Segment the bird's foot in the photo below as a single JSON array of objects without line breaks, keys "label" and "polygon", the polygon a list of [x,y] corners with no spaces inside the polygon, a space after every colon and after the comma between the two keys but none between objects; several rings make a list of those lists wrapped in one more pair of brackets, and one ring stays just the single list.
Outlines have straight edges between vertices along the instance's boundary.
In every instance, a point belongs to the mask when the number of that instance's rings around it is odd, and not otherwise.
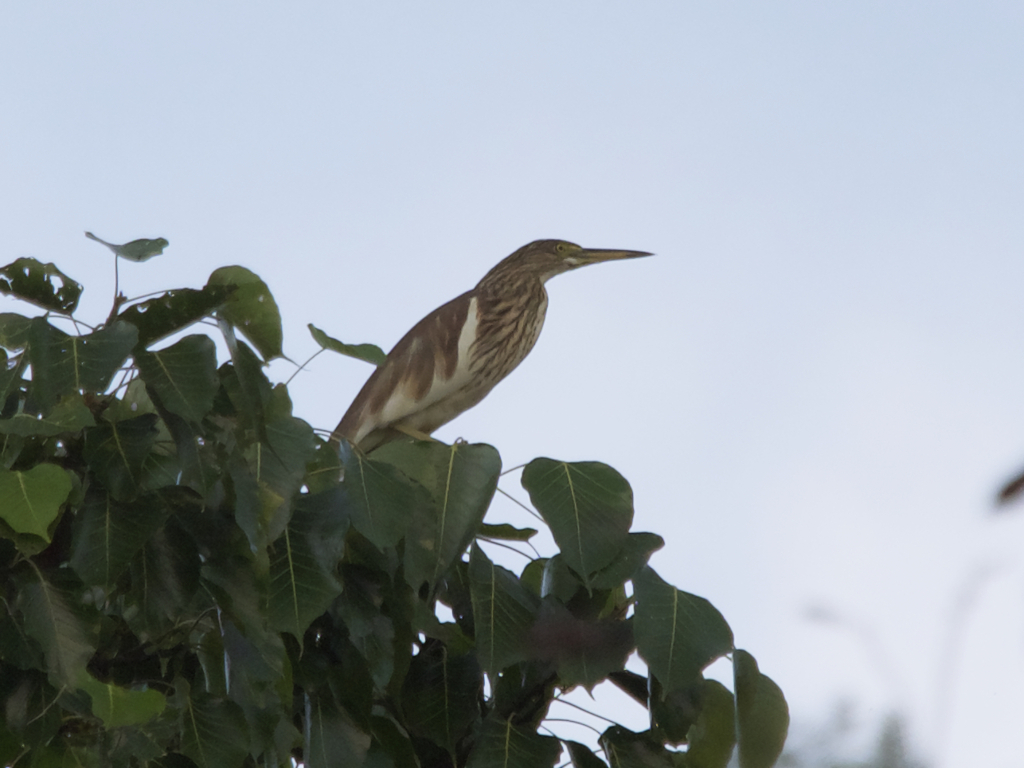
[{"label": "bird's foot", "polygon": [[410,427],[392,424],[391,428],[416,440],[423,441],[442,442],[428,434]]}]

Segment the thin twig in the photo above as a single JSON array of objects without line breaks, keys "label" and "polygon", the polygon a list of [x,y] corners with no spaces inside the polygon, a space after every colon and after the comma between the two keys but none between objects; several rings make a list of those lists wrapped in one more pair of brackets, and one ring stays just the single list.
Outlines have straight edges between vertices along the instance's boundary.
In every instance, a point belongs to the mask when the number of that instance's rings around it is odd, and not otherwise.
[{"label": "thin twig", "polygon": [[521,507],[540,522],[544,522],[543,518],[533,510],[501,488],[497,486],[496,490],[500,492],[512,501]]},{"label": "thin twig", "polygon": [[285,386],[289,385],[294,377],[298,375],[308,364],[320,354],[325,351],[324,348],[321,348],[297,368],[295,372],[284,382]]},{"label": "thin twig", "polygon": [[603,732],[588,724],[579,721],[566,718],[555,718],[547,717],[543,722],[563,722],[572,723],[579,726],[589,728],[599,735]]},{"label": "thin twig", "polygon": [[520,551],[511,546],[500,541],[481,536],[478,536],[477,538],[499,547],[505,548],[518,554],[532,561],[535,558],[531,558],[529,554]]},{"label": "thin twig", "polygon": [[557,695],[552,699],[552,703],[558,702],[575,708],[587,714],[607,722],[613,725],[618,725],[620,724],[616,721],[594,712],[592,712],[578,705],[563,698],[559,695]]}]

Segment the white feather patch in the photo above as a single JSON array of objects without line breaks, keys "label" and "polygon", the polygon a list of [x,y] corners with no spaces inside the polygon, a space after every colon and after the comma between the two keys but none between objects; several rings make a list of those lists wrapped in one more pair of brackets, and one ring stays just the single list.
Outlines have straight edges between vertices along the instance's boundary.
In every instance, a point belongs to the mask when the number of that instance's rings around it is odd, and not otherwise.
[{"label": "white feather patch", "polygon": [[[422,399],[416,400],[409,396],[404,387],[398,387],[391,395],[378,416],[376,427],[399,422],[413,414],[424,411],[432,405],[450,397],[462,390],[471,380],[469,365],[471,353],[471,347],[475,340],[478,320],[477,315],[477,301],[474,297],[469,304],[466,320],[460,334],[458,344],[458,357],[455,370],[451,378],[444,379],[435,365],[433,379],[426,394]],[[415,419],[411,425],[415,426]]]}]

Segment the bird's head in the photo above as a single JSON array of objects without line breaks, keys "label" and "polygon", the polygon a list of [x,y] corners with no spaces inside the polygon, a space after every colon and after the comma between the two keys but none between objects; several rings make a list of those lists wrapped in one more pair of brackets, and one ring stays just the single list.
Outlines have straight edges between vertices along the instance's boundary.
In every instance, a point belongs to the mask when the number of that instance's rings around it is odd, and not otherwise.
[{"label": "bird's head", "polygon": [[525,275],[533,276],[544,282],[556,275],[591,264],[607,261],[635,258],[652,255],[648,252],[625,250],[583,248],[577,244],[562,240],[537,240],[522,247],[506,258],[493,269],[491,273],[512,271]]}]

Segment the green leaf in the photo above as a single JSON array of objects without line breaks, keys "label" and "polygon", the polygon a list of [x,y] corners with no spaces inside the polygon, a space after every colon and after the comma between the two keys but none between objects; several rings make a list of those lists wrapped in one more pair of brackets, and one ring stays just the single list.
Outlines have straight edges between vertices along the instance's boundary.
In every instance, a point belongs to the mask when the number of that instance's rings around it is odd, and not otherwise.
[{"label": "green leaf", "polygon": [[496,765],[505,768],[542,768],[554,766],[561,752],[561,746],[558,739],[514,726],[511,722],[492,717],[485,720],[479,732],[466,764],[466,768],[491,768]]},{"label": "green leaf", "polygon": [[222,322],[221,326],[232,358],[231,364],[222,365],[218,372],[224,389],[237,413],[240,426],[254,429],[261,439],[265,438],[266,430],[264,411],[273,389],[262,369],[263,365],[258,356],[244,342],[238,341],[230,324]]},{"label": "green leaf", "polygon": [[52,263],[44,264],[33,258],[20,258],[0,269],[0,294],[11,295],[40,307],[48,311],[70,314],[76,307],[82,291],[82,286],[63,273]]},{"label": "green leaf", "polygon": [[36,749],[49,742],[60,738],[57,734],[61,726],[61,708],[53,705],[59,692],[47,682],[45,675],[34,669],[27,672],[18,672],[7,667],[3,678],[5,698],[2,726],[14,735],[16,753],[12,756],[8,753],[3,762],[3,766],[18,766],[17,756],[22,753],[24,748]]},{"label": "green leaf", "polygon": [[306,768],[336,768],[340,766],[362,766],[372,738],[357,727],[343,709],[337,706],[328,692],[311,694],[307,692],[305,699],[305,728],[303,751],[303,761]]},{"label": "green leaf", "polygon": [[280,312],[267,286],[256,274],[241,266],[230,266],[217,269],[210,276],[207,286],[237,286],[217,314],[239,330],[257,349],[266,361],[282,356],[282,330]]},{"label": "green leaf", "polygon": [[79,687],[87,692],[92,700],[92,713],[101,719],[107,728],[115,728],[145,723],[163,712],[166,705],[166,698],[160,692],[150,689],[131,690],[118,686],[102,683],[90,675],[86,675],[79,682]]},{"label": "green leaf", "polygon": [[415,513],[430,504],[423,489],[414,487],[401,471],[389,463],[370,460],[343,441],[340,450],[344,474],[341,486],[346,493],[346,505],[350,511],[353,527],[378,548],[394,546],[406,533]]},{"label": "green leaf", "polygon": [[0,346],[12,352],[24,349],[28,343],[28,336],[32,322],[30,318],[14,313],[0,313]]},{"label": "green leaf", "polygon": [[608,677],[609,681],[640,704],[647,708],[649,702],[649,681],[648,677],[639,675],[636,673],[625,670],[623,671],[610,673]]},{"label": "green leaf", "polygon": [[126,619],[136,634],[143,639],[157,637],[183,621],[193,621],[198,610],[192,613],[186,612],[200,585],[200,555],[194,538],[172,519],[147,540],[130,565],[130,588],[125,597],[126,603],[132,610],[125,610]]},{"label": "green leaf", "polygon": [[[373,716],[371,720],[371,730],[374,740],[372,744],[365,764],[368,768],[372,766],[382,768],[420,768],[422,764],[418,758],[408,735],[391,716]],[[380,762],[371,762],[375,760]]]},{"label": "green leaf", "polygon": [[385,595],[390,586],[388,577],[381,573],[342,564],[344,590],[332,608],[343,622],[348,632],[350,641],[363,658],[376,686],[383,691],[388,687],[395,672],[396,662],[396,626],[390,615],[392,611],[384,609]]},{"label": "green leaf", "polygon": [[597,462],[570,463],[538,458],[529,463],[522,472],[522,485],[529,493],[532,502],[550,527],[553,536],[568,564],[581,578],[588,589],[592,586],[591,575],[612,563],[628,543],[628,534],[633,514],[632,491],[627,481],[611,467]]},{"label": "green leaf", "polygon": [[404,683],[402,699],[406,723],[412,733],[431,740],[448,751],[454,757],[457,744],[480,717],[479,701],[482,695],[481,671],[474,655],[452,656],[445,644],[433,642],[427,644],[413,659]]},{"label": "green leaf", "polygon": [[779,686],[768,677],[760,673],[757,663],[753,656],[742,650],[737,650],[733,657],[739,758],[740,768],[771,768],[776,762],[783,749],[788,731],[789,717],[788,705]]},{"label": "green leaf", "polygon": [[49,529],[59,514],[72,489],[72,483],[64,469],[52,464],[39,464],[26,471],[0,470],[0,518],[16,532],[35,535],[50,542]]},{"label": "green leaf", "polygon": [[147,385],[151,387],[167,410],[193,422],[199,422],[212,409],[214,397],[219,390],[220,382],[218,377],[215,344],[207,335],[191,335],[160,351],[136,353],[135,359],[141,375]]},{"label": "green leaf", "polygon": [[117,256],[133,262],[144,262],[161,253],[170,244],[165,238],[147,239],[137,239],[121,245],[113,244],[101,239],[93,234],[87,231],[84,236],[106,246]]},{"label": "green leaf", "polygon": [[[686,743],[701,711],[701,699],[703,687],[707,681],[701,676],[691,685],[676,688],[667,692],[656,677],[652,675],[642,679],[644,685],[641,701],[649,710],[652,731],[657,738],[663,742],[677,745]],[[733,706],[730,702],[730,713]]]},{"label": "green leaf", "polygon": [[314,340],[323,348],[379,366],[385,361],[386,355],[380,347],[372,344],[362,344],[350,345],[333,338],[317,327],[310,323],[308,327]]},{"label": "green leaf", "polygon": [[653,569],[647,565],[634,580],[634,594],[636,601],[634,617],[634,629],[638,653],[667,692],[694,682],[701,671],[713,661],[731,651],[733,647],[733,634],[722,615],[707,600],[679,590],[663,581]]},{"label": "green leaf", "polygon": [[247,727],[243,711],[235,702],[218,698],[205,694],[192,692],[176,698],[184,699],[179,706],[182,713],[182,734],[180,751],[195,762],[199,768],[235,768],[241,765],[248,753],[248,738]]},{"label": "green leaf", "polygon": [[735,702],[732,693],[716,680],[703,680],[699,691],[700,713],[688,733],[687,768],[726,768],[731,758],[736,742]]},{"label": "green leaf", "polygon": [[27,356],[22,353],[18,354],[11,358],[4,349],[0,348],[0,409],[8,405],[8,396],[19,389],[24,388],[27,382],[22,378],[27,362]]},{"label": "green leaf", "polygon": [[511,572],[491,562],[477,544],[472,544],[469,573],[477,651],[481,665],[492,678],[503,668],[528,658],[527,639],[540,601],[522,586]]},{"label": "green leaf", "polygon": [[[150,493],[128,503],[116,501],[100,489],[89,492],[84,504],[76,513],[73,524],[70,564],[86,585],[103,587],[108,594],[115,582],[136,554],[166,520],[170,510],[160,492]],[[170,488],[166,491],[179,491],[184,489]]]},{"label": "green leaf", "polygon": [[91,412],[78,394],[63,397],[47,416],[19,413],[8,419],[0,420],[0,434],[48,437],[66,433],[77,432],[87,427],[95,426],[95,421]]},{"label": "green leaf", "polygon": [[127,323],[119,322],[84,336],[70,336],[41,318],[34,318],[29,335],[29,359],[32,366],[32,392],[43,408],[49,407],[65,394],[88,392],[102,393],[109,387],[113,377],[129,355],[137,340],[137,330]]},{"label": "green leaf", "polygon": [[337,488],[312,497],[304,497],[294,511],[290,521],[279,539],[270,547],[269,625],[276,631],[289,632],[301,643],[306,629],[313,620],[325,611],[342,590],[335,575],[344,547],[344,536],[348,528],[348,519],[343,507],[341,493]]},{"label": "green leaf", "polygon": [[432,591],[454,560],[462,555],[477,532],[493,496],[501,469],[501,460],[496,450],[489,445],[445,444],[434,442],[418,441],[414,442],[394,442],[383,446],[374,453],[374,461],[393,463],[406,475],[428,490],[434,503],[422,508],[414,518],[406,535],[405,572],[407,583],[418,591],[425,581]]},{"label": "green leaf", "polygon": [[538,530],[530,528],[519,529],[509,524],[493,524],[481,523],[477,532],[477,537],[492,540],[527,541],[537,534]]},{"label": "green leaf", "polygon": [[567,749],[573,768],[607,768],[607,765],[601,760],[587,747],[581,743],[569,740],[563,742]]},{"label": "green leaf", "polygon": [[637,733],[620,726],[611,726],[601,736],[599,740],[612,768],[676,768],[677,763],[673,760],[673,755],[648,731]]},{"label": "green leaf", "polygon": [[138,345],[146,347],[211,315],[229,298],[235,289],[230,286],[208,286],[201,290],[187,288],[170,290],[156,297],[128,306],[118,314],[118,319],[134,325],[139,331]]},{"label": "green leaf", "polygon": [[417,599],[414,604],[413,619],[413,625],[417,634],[443,642],[451,655],[458,656],[471,652],[474,648],[474,642],[463,631],[459,624],[451,622],[440,622],[434,611],[434,604]]},{"label": "green leaf", "polygon": [[[248,445],[244,452],[244,463],[233,459],[229,466],[236,494],[235,519],[247,536],[254,550],[263,550],[270,541],[279,538],[292,512],[292,504],[304,482],[306,466],[314,451],[313,429],[305,422],[288,415],[277,416],[272,407],[268,411],[264,440]],[[275,387],[271,403],[278,399],[281,387]]]},{"label": "green leaf", "polygon": [[18,592],[17,605],[24,617],[25,633],[39,643],[45,656],[50,680],[55,685],[76,688],[85,673],[85,666],[95,651],[97,620],[94,612],[84,607],[81,592],[81,584],[65,569],[45,575],[34,567],[24,578],[24,582]]},{"label": "green leaf", "polygon": [[105,423],[86,430],[83,454],[86,462],[114,498],[124,500],[133,497],[141,488],[144,465],[157,435],[156,425],[158,418],[155,414],[144,414],[135,418],[114,423]]},{"label": "green leaf", "polygon": [[664,546],[664,539],[656,534],[644,532],[629,533],[624,547],[612,562],[594,574],[591,580],[591,587],[595,589],[614,589],[621,586],[627,581],[631,580],[642,567],[646,565],[651,555]]}]

